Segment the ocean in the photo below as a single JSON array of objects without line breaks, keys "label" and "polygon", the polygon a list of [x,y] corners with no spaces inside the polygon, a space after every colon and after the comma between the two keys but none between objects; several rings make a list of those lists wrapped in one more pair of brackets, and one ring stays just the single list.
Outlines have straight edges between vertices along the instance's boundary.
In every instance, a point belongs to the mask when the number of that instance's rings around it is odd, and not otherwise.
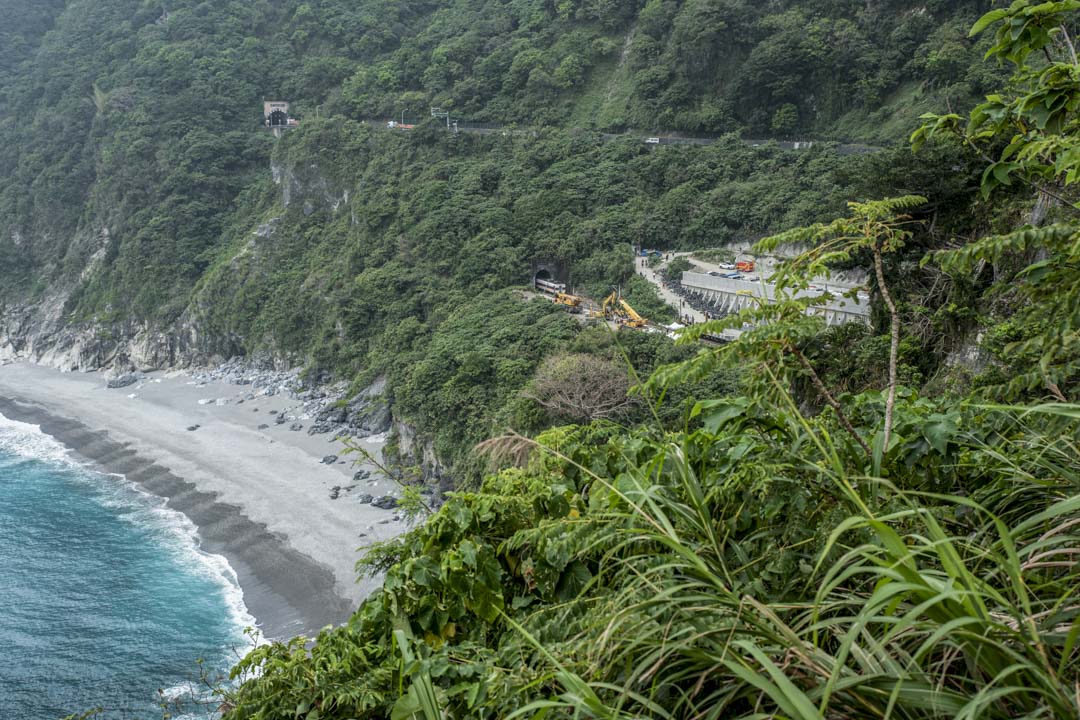
[{"label": "ocean", "polygon": [[101,720],[161,719],[166,702],[174,719],[211,717],[214,704],[199,678],[220,678],[252,645],[243,628],[253,625],[232,570],[222,557],[201,552],[193,523],[120,477],[97,473],[72,460],[60,444],[33,426],[0,417],[0,644],[7,657],[0,662],[0,720],[49,720],[102,707]]}]

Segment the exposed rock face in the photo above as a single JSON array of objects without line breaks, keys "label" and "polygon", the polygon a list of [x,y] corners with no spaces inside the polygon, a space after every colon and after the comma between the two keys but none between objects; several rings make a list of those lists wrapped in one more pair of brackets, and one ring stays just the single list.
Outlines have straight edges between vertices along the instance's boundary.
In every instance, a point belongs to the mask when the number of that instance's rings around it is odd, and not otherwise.
[{"label": "exposed rock face", "polygon": [[305,400],[305,411],[314,414],[315,419],[308,429],[310,435],[322,434],[349,435],[364,437],[386,432],[390,429],[392,422],[391,412],[385,397],[387,380],[381,377],[355,396],[345,406],[339,403],[345,388],[330,387],[328,392],[325,388],[317,387],[300,395],[300,399]]},{"label": "exposed rock face", "polygon": [[367,388],[352,399],[342,411],[343,417],[340,421],[345,423],[351,429],[362,435],[371,435],[390,431],[392,424],[392,418],[389,405],[386,401],[385,396],[387,381],[386,377],[379,377]]},{"label": "exposed rock face", "polygon": [[281,188],[283,207],[288,208],[295,203],[300,203],[305,215],[310,215],[322,206],[335,212],[342,206],[348,203],[349,194],[347,190],[339,191],[333,188],[317,164],[281,164],[275,161],[271,166],[273,182]]},{"label": "exposed rock face", "polygon": [[981,332],[973,337],[966,338],[964,342],[958,344],[956,348],[946,357],[945,365],[951,368],[962,368],[973,375],[984,372],[993,361],[992,355],[981,346],[983,337]]},{"label": "exposed rock face", "polygon": [[0,361],[25,361],[65,371],[86,371],[104,368],[146,371],[169,367],[188,367],[205,362],[208,356],[199,346],[199,337],[193,326],[181,317],[168,331],[135,321],[127,321],[107,324],[91,323],[71,323],[64,310],[69,291],[59,290],[37,302],[5,306],[0,313]]},{"label": "exposed rock face", "polygon": [[397,451],[401,462],[406,465],[416,465],[420,467],[426,481],[436,480],[441,489],[448,489],[443,487],[446,479],[444,470],[437,456],[433,443],[429,440],[418,438],[411,426],[399,421],[393,421],[393,433],[397,440]]}]

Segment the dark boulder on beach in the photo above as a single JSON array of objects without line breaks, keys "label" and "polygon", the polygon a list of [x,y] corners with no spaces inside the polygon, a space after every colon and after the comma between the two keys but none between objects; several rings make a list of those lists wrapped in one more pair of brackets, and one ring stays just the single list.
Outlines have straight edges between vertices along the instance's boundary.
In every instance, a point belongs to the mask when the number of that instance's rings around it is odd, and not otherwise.
[{"label": "dark boulder on beach", "polygon": [[264,430],[269,429],[270,426],[267,424],[260,424],[258,427],[259,430]]},{"label": "dark boulder on beach", "polygon": [[187,428],[188,431],[194,431],[198,430],[201,426],[197,424],[189,426]]},{"label": "dark boulder on beach", "polygon": [[371,475],[370,471],[366,470],[360,470],[354,473],[353,480],[357,482],[367,480]]},{"label": "dark boulder on beach", "polygon": [[278,415],[275,419],[275,423],[279,425],[286,424],[287,420],[284,415]]},{"label": "dark boulder on beach", "polygon": [[373,506],[382,509],[391,510],[398,507],[398,500],[392,496],[387,495],[379,498],[372,503]]},{"label": "dark boulder on beach", "polygon": [[373,502],[374,498],[371,494],[362,494],[357,497],[357,502],[364,504],[368,504]]},{"label": "dark boulder on beach", "polygon": [[324,408],[315,418],[319,421],[324,421],[330,423],[343,423],[347,420],[348,413],[345,407],[335,406]]},{"label": "dark boulder on beach", "polygon": [[335,429],[335,425],[333,423],[326,421],[316,421],[308,430],[308,435],[323,434],[330,433]]},{"label": "dark boulder on beach", "polygon": [[331,465],[337,461],[338,457],[337,455],[328,455],[323,457],[321,461],[322,464]]},{"label": "dark boulder on beach", "polygon": [[107,380],[107,388],[114,389],[124,388],[132,385],[138,382],[139,378],[136,374],[125,374],[114,378]]},{"label": "dark boulder on beach", "polygon": [[302,423],[298,422],[296,422],[291,425],[289,429],[292,431],[301,431],[304,427]]}]

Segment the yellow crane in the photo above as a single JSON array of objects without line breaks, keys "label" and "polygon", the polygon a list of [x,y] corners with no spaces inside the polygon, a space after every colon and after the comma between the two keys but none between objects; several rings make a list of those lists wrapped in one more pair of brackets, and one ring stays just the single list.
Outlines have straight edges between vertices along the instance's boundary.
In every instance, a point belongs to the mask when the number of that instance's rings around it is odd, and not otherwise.
[{"label": "yellow crane", "polygon": [[625,319],[624,324],[633,328],[644,328],[647,324],[647,320],[639,315],[625,300],[620,298],[619,302],[628,319]]},{"label": "yellow crane", "polygon": [[614,290],[603,302],[600,311],[591,313],[593,317],[603,317],[623,325],[637,329],[647,327],[647,320],[638,314],[621,296],[618,290]]},{"label": "yellow crane", "polygon": [[583,298],[578,296],[563,292],[557,292],[553,300],[555,304],[566,306],[569,313],[580,313],[582,309]]},{"label": "yellow crane", "polygon": [[584,300],[580,297],[564,292],[560,292],[555,295],[554,300],[555,303],[571,307],[577,307],[581,305]]}]

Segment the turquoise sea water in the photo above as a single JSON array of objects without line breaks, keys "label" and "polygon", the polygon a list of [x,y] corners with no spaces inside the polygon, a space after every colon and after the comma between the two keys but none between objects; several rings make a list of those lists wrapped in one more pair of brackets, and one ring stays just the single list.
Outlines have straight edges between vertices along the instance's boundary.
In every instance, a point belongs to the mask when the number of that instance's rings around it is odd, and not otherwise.
[{"label": "turquoise sea water", "polygon": [[[61,445],[31,426],[0,418],[0,646],[6,656],[0,660],[0,717],[4,720],[48,720],[98,707],[107,709],[101,719],[162,718],[159,689],[167,699],[207,697],[198,690],[199,660],[210,675],[220,675],[250,646],[242,628],[255,624],[246,611],[233,572],[223,558],[200,552],[192,523],[121,478],[93,472],[70,460]],[[188,702],[179,717],[206,718],[206,707]]]}]

